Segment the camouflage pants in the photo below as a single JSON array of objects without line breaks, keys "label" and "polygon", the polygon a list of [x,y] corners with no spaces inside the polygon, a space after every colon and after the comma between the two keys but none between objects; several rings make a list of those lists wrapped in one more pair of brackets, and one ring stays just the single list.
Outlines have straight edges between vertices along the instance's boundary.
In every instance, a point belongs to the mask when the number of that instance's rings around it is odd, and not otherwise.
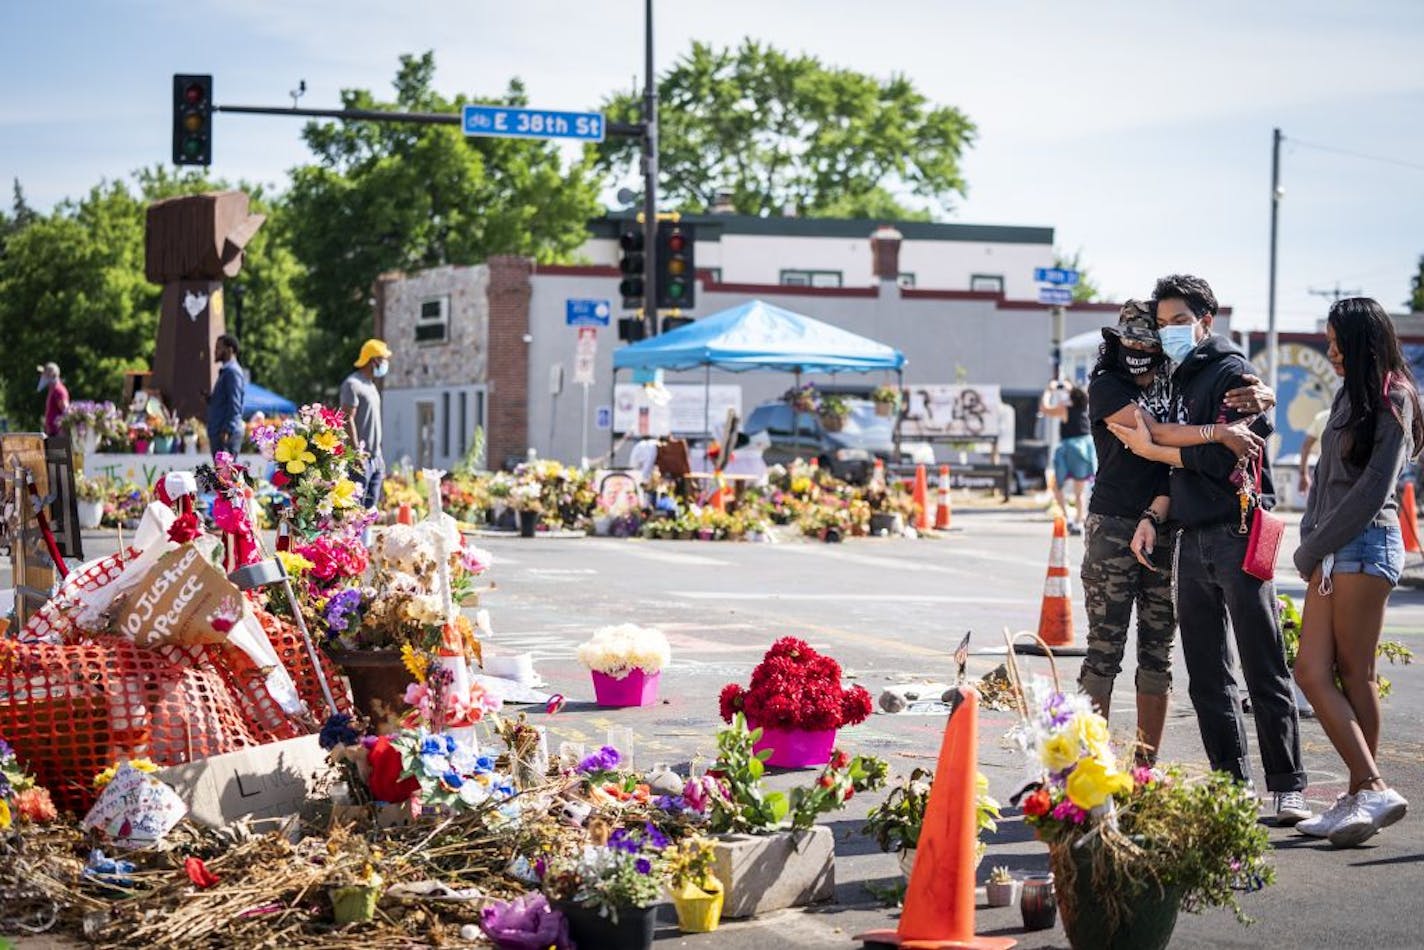
[{"label": "camouflage pants", "polygon": [[1140,565],[1128,547],[1138,522],[1130,518],[1092,514],[1087,518],[1085,553],[1081,573],[1089,626],[1086,657],[1078,677],[1081,690],[1102,705],[1106,703],[1121,667],[1133,605],[1137,608],[1137,658],[1136,689],[1139,694],[1166,695],[1171,688],[1171,655],[1175,625],[1171,580],[1173,544],[1165,529],[1160,529],[1151,560],[1160,569],[1156,573]]}]

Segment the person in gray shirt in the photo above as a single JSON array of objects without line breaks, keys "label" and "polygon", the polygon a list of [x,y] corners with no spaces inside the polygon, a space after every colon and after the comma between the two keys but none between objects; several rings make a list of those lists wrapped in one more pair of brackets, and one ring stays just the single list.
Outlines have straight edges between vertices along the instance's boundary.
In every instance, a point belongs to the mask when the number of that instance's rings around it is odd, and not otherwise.
[{"label": "person in gray shirt", "polygon": [[381,396],[375,381],[385,376],[389,369],[390,349],[381,339],[369,339],[363,345],[355,365],[356,370],[343,381],[340,388],[340,406],[347,416],[348,434],[353,444],[367,453],[366,467],[358,479],[362,487],[362,506],[368,509],[379,508],[385,472],[382,448]]},{"label": "person in gray shirt", "polygon": [[1332,305],[1327,322],[1328,358],[1342,382],[1321,440],[1314,485],[1301,524],[1301,541],[1293,562],[1308,586],[1294,676],[1349,771],[1349,788],[1334,806],[1318,817],[1295,826],[1305,834],[1327,838],[1337,847],[1353,847],[1404,816],[1408,802],[1382,780],[1377,761],[1381,716],[1375,673],[1375,655],[1382,631],[1387,598],[1401,576],[1404,554],[1395,492],[1402,469],[1424,444],[1424,418],[1417,389],[1388,314],[1373,298],[1346,298]]}]

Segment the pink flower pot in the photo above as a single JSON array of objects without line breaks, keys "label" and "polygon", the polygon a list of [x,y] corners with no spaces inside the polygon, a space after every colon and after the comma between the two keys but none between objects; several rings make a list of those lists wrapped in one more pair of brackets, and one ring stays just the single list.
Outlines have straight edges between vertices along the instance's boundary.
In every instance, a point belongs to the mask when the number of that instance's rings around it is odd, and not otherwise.
[{"label": "pink flower pot", "polygon": [[660,671],[649,674],[639,668],[635,668],[620,680],[598,671],[591,671],[597,704],[608,707],[627,707],[651,705],[657,701],[658,687],[660,679]]},{"label": "pink flower pot", "polygon": [[834,749],[837,729],[811,731],[796,729],[779,729],[772,727],[762,727],[762,737],[753,745],[756,752],[766,749],[773,749],[771,757],[765,761],[767,765],[784,768],[820,767],[828,763]]}]

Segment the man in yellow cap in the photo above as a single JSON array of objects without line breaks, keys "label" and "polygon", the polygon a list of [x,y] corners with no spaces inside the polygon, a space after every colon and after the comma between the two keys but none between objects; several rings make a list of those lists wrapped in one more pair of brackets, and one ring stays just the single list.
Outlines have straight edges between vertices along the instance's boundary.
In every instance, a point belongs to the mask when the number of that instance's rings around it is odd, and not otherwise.
[{"label": "man in yellow cap", "polygon": [[368,461],[362,479],[363,488],[362,505],[369,509],[379,506],[385,471],[382,449],[381,397],[375,381],[388,373],[391,350],[381,339],[369,339],[363,345],[355,365],[356,370],[343,381],[340,390],[340,404],[347,417],[348,431],[353,443],[364,448],[368,455]]}]

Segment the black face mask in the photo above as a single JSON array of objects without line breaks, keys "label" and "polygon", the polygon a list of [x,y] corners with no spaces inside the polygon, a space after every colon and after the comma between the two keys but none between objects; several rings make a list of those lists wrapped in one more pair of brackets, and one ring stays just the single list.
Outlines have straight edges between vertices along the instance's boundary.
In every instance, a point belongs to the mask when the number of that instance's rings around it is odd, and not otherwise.
[{"label": "black face mask", "polygon": [[1153,353],[1121,347],[1118,353],[1118,362],[1121,368],[1131,375],[1135,376],[1154,371],[1165,361],[1165,354],[1161,352]]}]

